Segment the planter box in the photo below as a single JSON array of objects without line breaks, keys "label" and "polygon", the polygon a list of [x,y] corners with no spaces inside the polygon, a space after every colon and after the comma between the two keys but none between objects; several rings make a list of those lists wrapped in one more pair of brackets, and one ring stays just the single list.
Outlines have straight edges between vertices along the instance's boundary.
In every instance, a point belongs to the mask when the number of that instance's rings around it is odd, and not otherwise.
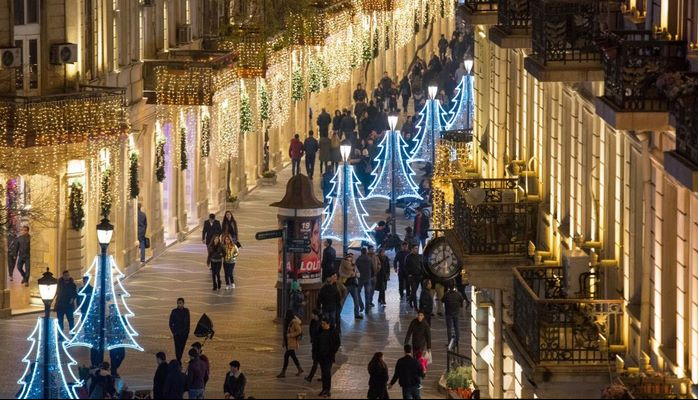
[{"label": "planter box", "polygon": [[233,211],[239,210],[238,209],[241,201],[237,200],[233,202],[228,201],[226,204],[226,210]]},{"label": "planter box", "polygon": [[471,399],[472,397],[473,392],[471,391],[469,395],[466,397],[461,397],[455,390],[449,389],[448,392],[448,398],[451,399]]},{"label": "planter box", "polygon": [[265,177],[261,178],[261,185],[264,186],[272,186],[276,185],[277,181],[277,176],[272,177],[267,178]]}]

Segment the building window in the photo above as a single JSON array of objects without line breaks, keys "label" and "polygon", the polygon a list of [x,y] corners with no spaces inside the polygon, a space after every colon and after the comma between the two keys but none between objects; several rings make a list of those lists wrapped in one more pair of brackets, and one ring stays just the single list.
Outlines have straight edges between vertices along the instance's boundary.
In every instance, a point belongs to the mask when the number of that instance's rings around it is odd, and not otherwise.
[{"label": "building window", "polygon": [[684,29],[684,38],[690,43],[694,44],[694,47],[698,45],[698,5],[695,0],[685,0],[685,5],[684,10],[685,14]]},{"label": "building window", "polygon": [[138,28],[139,58],[141,61],[145,59],[145,44],[144,17],[144,13],[143,8],[139,10]]},{"label": "building window", "polygon": [[169,13],[167,0],[165,0],[163,4],[164,15],[163,16],[163,37],[164,35],[163,51],[168,51],[169,49],[169,18],[168,13]]},{"label": "building window", "polygon": [[14,25],[19,26],[24,25],[35,24],[39,24],[39,0],[14,0]]},{"label": "building window", "polygon": [[190,0],[185,0],[185,22],[187,25],[191,24],[191,13]]},{"label": "building window", "polygon": [[112,42],[113,60],[113,70],[117,70],[120,64],[119,53],[119,38],[118,40],[119,32],[119,12],[120,14],[119,5],[119,0],[113,0],[112,21],[112,36],[113,44]]}]

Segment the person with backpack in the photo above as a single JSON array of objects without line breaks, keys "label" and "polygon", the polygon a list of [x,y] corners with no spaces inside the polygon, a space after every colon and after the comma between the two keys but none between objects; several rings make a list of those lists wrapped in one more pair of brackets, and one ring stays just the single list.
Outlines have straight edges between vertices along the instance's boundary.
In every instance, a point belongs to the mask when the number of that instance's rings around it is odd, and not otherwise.
[{"label": "person with backpack", "polygon": [[285,378],[289,362],[289,359],[292,359],[298,370],[296,376],[301,376],[304,372],[297,357],[296,352],[299,349],[302,336],[302,321],[289,309],[286,314],[284,329],[283,346],[286,350],[284,356],[284,363],[282,371],[276,378]]}]

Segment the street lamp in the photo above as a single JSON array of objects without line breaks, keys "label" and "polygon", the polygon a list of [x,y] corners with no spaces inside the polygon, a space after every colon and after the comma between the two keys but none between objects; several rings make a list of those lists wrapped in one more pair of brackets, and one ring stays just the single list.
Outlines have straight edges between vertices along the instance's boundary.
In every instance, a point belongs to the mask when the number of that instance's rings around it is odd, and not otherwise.
[{"label": "street lamp", "polygon": [[432,123],[431,132],[432,138],[431,142],[432,146],[431,151],[432,155],[431,160],[432,167],[435,165],[435,158],[436,140],[437,118],[439,118],[439,110],[437,101],[435,100],[438,92],[437,86],[429,86],[428,91],[430,99],[431,125]]},{"label": "street lamp", "polygon": [[390,199],[391,225],[392,234],[397,234],[396,221],[396,193],[395,183],[396,161],[398,145],[398,138],[395,130],[397,125],[398,117],[394,115],[388,116],[388,121],[390,129],[389,135],[390,135],[389,141],[390,145],[389,149],[391,162],[390,166],[391,172],[391,183],[392,187]]},{"label": "street lamp", "polygon": [[465,59],[464,64],[467,74],[470,75],[474,64],[474,60],[471,58],[469,57]]},{"label": "street lamp", "polygon": [[100,279],[100,291],[99,295],[100,303],[99,312],[100,334],[97,358],[97,363],[100,364],[104,361],[104,355],[106,335],[106,290],[108,267],[107,251],[113,235],[114,226],[110,223],[108,219],[104,218],[97,226],[97,237],[101,248],[100,267],[99,271]]},{"label": "street lamp", "polygon": [[348,193],[350,188],[348,184],[349,166],[349,160],[352,148],[351,142],[345,140],[340,146],[340,151],[344,164],[344,179],[343,184],[344,188],[343,193],[343,256],[347,254],[349,249],[348,226]]},{"label": "street lamp", "polygon": [[49,378],[49,365],[50,359],[49,354],[50,350],[49,331],[49,327],[51,322],[50,317],[51,305],[56,295],[57,291],[58,281],[54,278],[52,273],[48,269],[38,281],[40,295],[45,307],[44,323],[43,330],[44,328],[43,353],[43,366],[44,370],[43,393],[45,399],[50,399],[50,387],[51,383]]},{"label": "street lamp", "polygon": [[438,87],[436,86],[429,86],[428,88],[428,92],[430,100],[435,100],[436,97],[438,93]]}]

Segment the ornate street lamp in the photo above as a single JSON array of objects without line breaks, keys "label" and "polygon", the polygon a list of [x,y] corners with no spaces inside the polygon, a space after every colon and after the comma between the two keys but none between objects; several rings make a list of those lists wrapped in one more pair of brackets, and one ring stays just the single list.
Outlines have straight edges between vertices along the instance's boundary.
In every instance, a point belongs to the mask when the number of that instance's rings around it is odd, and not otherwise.
[{"label": "ornate street lamp", "polygon": [[43,366],[44,372],[43,390],[44,398],[47,399],[51,398],[50,393],[50,388],[51,382],[48,378],[49,374],[50,352],[49,329],[51,321],[50,315],[51,309],[51,305],[57,293],[58,281],[53,275],[48,269],[38,281],[40,295],[45,307],[43,328],[44,332],[43,349]]},{"label": "ornate street lamp", "polygon": [[344,173],[343,208],[343,256],[347,254],[349,249],[348,215],[348,193],[350,189],[348,185],[349,167],[349,159],[351,154],[352,146],[348,140],[345,140],[340,146],[341,155],[344,162]]},{"label": "ornate street lamp", "polygon": [[100,285],[99,302],[100,300],[99,315],[99,331],[100,335],[99,340],[98,352],[96,361],[100,365],[104,360],[104,356],[106,336],[106,312],[107,274],[110,273],[108,266],[108,256],[107,251],[113,235],[114,226],[110,223],[108,219],[104,218],[97,226],[97,233],[98,239],[101,249],[100,263],[99,267]]}]

